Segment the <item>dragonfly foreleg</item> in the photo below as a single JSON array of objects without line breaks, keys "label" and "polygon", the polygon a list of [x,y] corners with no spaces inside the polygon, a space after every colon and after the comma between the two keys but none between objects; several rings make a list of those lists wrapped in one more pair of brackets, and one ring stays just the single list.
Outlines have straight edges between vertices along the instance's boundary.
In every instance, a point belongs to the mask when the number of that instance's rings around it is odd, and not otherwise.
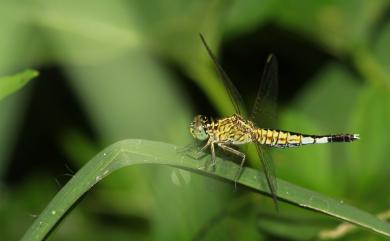
[{"label": "dragonfly foreleg", "polygon": [[211,149],[210,147],[211,151],[211,162],[212,160],[211,165],[214,166],[215,166],[216,162],[216,158],[215,151],[214,143],[212,141],[211,145]]},{"label": "dragonfly foreleg", "polygon": [[195,153],[195,158],[198,159],[204,155],[204,154],[203,152],[210,146],[211,142],[212,141],[208,141],[202,148]]},{"label": "dragonfly foreleg", "polygon": [[225,145],[222,143],[218,143],[218,146],[224,150],[236,155],[242,158],[240,165],[240,167],[235,176],[235,187],[236,185],[238,180],[241,174],[242,169],[245,162],[246,155],[243,153],[229,146]]},{"label": "dragonfly foreleg", "polygon": [[[209,140],[205,146],[201,148],[201,150],[197,153],[201,153],[210,146],[211,154],[211,166],[214,167],[216,163],[216,159],[214,143],[213,141]],[[208,167],[208,165],[206,165],[206,170]]]},{"label": "dragonfly foreleg", "polygon": [[197,156],[201,156],[206,149],[210,146],[211,152],[211,166],[215,166],[216,162],[216,158],[215,151],[214,142],[210,140],[197,152]]}]

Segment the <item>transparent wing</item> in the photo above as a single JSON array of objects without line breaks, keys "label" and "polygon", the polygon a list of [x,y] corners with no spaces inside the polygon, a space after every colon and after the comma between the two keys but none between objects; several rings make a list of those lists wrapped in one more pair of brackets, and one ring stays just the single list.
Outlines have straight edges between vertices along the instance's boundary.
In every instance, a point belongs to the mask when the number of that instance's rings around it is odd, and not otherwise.
[{"label": "transparent wing", "polygon": [[277,102],[278,80],[278,65],[276,57],[272,54],[270,54],[267,59],[261,79],[260,83],[254,103],[251,114],[249,118],[252,121],[259,127],[266,127],[270,128],[275,122]]},{"label": "transparent wing", "polygon": [[277,190],[277,185],[274,168],[273,169],[273,164],[272,159],[268,151],[263,148],[259,143],[255,143],[257,152],[262,164],[264,173],[265,173],[267,184],[271,193],[272,198],[274,202],[276,208],[278,211],[278,203],[276,194]]},{"label": "transparent wing", "polygon": [[242,98],[235,86],[233,84],[229,77],[223,69],[219,63],[206,42],[206,41],[202,34],[199,34],[203,44],[205,47],[217,70],[224,85],[231,101],[234,107],[237,114],[246,116],[246,112],[242,109],[244,108],[244,103]]}]

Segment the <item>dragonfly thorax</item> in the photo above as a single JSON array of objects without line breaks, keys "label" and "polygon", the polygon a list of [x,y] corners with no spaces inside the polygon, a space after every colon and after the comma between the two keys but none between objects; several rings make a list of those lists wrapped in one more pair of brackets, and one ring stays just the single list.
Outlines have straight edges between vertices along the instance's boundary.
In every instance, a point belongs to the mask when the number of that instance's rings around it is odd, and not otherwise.
[{"label": "dragonfly thorax", "polygon": [[190,131],[194,138],[202,141],[208,139],[209,137],[208,133],[207,132],[207,126],[209,123],[209,121],[207,117],[202,115],[196,115],[190,125]]}]

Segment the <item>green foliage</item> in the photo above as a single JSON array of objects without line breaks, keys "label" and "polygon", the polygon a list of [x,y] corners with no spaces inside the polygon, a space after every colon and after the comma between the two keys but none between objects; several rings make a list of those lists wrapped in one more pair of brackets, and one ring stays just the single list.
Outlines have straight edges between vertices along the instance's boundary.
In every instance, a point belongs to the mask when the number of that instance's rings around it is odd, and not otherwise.
[{"label": "green foliage", "polygon": [[23,105],[23,100],[22,96],[18,95],[11,96],[7,98],[6,97],[12,94],[17,91],[25,85],[32,79],[38,75],[38,72],[34,70],[27,70],[11,76],[1,77],[0,81],[0,143],[3,143],[0,146],[0,178],[3,174],[3,170],[6,165],[6,160],[12,148],[13,144],[14,137],[19,123],[18,116],[24,109],[20,107]]},{"label": "green foliage", "polygon": [[[140,140],[126,140],[114,144],[108,147],[99,153],[82,168],[62,189],[53,199],[37,219],[26,233],[22,240],[43,240],[55,225],[77,200],[96,184],[104,178],[115,171],[124,167],[141,164],[146,164],[167,165],[202,174],[208,174],[205,168],[210,159],[210,155],[206,155],[206,157],[201,160],[191,158],[185,153],[178,152],[178,147],[162,143]],[[299,187],[279,179],[278,182],[278,197],[282,200],[299,206],[317,211],[363,227],[384,235],[390,238],[390,225],[381,221],[374,216],[359,210],[346,204],[342,201],[333,200],[322,195]],[[265,176],[254,169],[249,168],[245,168],[238,182],[244,186],[248,187],[260,192],[270,194],[268,187],[258,180],[264,180]],[[234,182],[236,172],[240,166],[229,161],[224,161],[218,158],[218,164],[215,170],[209,173],[213,176],[223,178]],[[177,206],[173,206],[173,212]]]},{"label": "green foliage", "polygon": [[[53,111],[40,112],[40,106],[52,99],[39,99],[37,90],[28,88],[1,100],[0,106],[0,234],[6,240],[16,240],[32,224],[40,226],[38,219],[34,220],[59,189],[54,180],[64,183],[63,174],[69,175],[66,164],[78,170],[96,153],[109,144],[125,139],[148,139],[182,146],[191,142],[187,126],[193,115],[211,107],[222,115],[232,113],[232,105],[199,40],[198,33],[202,32],[224,66],[228,47],[237,46],[244,55],[251,53],[243,40],[250,38],[262,52],[276,52],[284,55],[280,62],[280,72],[290,96],[278,114],[281,129],[317,134],[349,132],[361,134],[361,141],[343,145],[322,145],[285,150],[274,150],[272,154],[277,176],[282,179],[278,194],[283,195],[294,190],[306,190],[295,197],[283,196],[296,204],[309,199],[307,188],[316,191],[313,207],[331,202],[329,196],[345,203],[335,203],[328,213],[378,231],[383,224],[358,210],[374,214],[388,210],[389,150],[386,146],[389,142],[390,98],[390,22],[388,18],[389,1],[287,1],[283,0],[211,1],[206,0],[180,1],[144,1],[40,0],[24,2],[0,0],[0,73],[10,73],[31,67],[42,70],[42,79],[59,84],[64,77],[79,111],[77,117],[86,121],[87,128],[76,122],[57,121]],[[100,182],[67,216],[49,238],[53,240],[212,240],[264,240],[268,239],[307,240],[316,239],[321,231],[336,228],[340,220],[282,202],[280,213],[275,213],[270,199],[239,187],[237,192],[232,184],[165,165],[140,166],[118,171]],[[64,198],[65,206],[55,208],[56,214],[52,216],[50,208],[43,213],[43,225],[53,225],[70,205],[95,182],[98,174],[90,172],[90,185],[78,186],[78,193]],[[381,236],[363,229],[354,229],[351,234],[339,234],[344,240],[381,240]],[[0,98],[25,84],[24,79],[34,77],[35,71],[27,71],[7,79],[22,78],[11,82],[0,80],[0,87],[7,82],[13,85],[0,94]],[[164,143],[143,151],[153,155],[146,158],[121,156],[121,162],[146,160],[153,161],[167,150]],[[257,83],[242,72],[242,79],[233,79],[241,91],[248,82],[251,88],[243,91],[244,98],[254,96]],[[22,155],[21,143],[40,144],[35,154],[12,164],[13,157]],[[26,128],[50,131],[54,137],[47,146],[42,136],[31,136]],[[303,70],[313,57],[321,56],[322,62],[310,77]],[[228,73],[245,68],[244,63],[226,65]],[[259,164],[250,149],[249,165],[256,168]],[[33,227],[29,230],[49,231],[49,226]],[[60,169],[60,178],[50,169],[54,164]],[[299,83],[288,83],[302,75],[306,80]],[[181,161],[173,155],[165,161]],[[222,161],[222,168],[235,165]],[[299,41],[298,51],[294,49],[293,41]],[[31,115],[39,120],[30,125]],[[351,211],[348,204],[358,207],[356,211]],[[312,55],[304,54],[311,49],[316,49]],[[26,108],[33,104],[35,113]],[[54,107],[66,112],[62,105]],[[82,170],[93,165],[90,161]],[[246,175],[255,172],[248,168]],[[194,165],[199,163],[185,159]],[[37,165],[33,162],[44,159]]]},{"label": "green foliage", "polygon": [[1,100],[7,96],[15,92],[21,88],[25,85],[32,79],[37,76],[38,76],[38,72],[34,70],[26,70],[18,74],[12,76],[4,77],[0,78],[0,100]]}]

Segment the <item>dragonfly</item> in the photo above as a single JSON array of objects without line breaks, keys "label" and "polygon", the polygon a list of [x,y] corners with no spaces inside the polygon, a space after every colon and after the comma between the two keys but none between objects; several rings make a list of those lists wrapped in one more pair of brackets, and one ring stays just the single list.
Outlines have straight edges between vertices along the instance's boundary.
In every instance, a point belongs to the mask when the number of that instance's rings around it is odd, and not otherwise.
[{"label": "dragonfly", "polygon": [[233,115],[217,119],[209,118],[204,115],[196,115],[190,125],[190,132],[196,140],[206,142],[199,152],[203,152],[209,148],[211,152],[211,164],[213,167],[216,163],[216,147],[241,158],[240,165],[235,178],[235,182],[237,182],[241,174],[246,158],[246,154],[235,148],[241,145],[249,143],[255,144],[258,156],[262,165],[266,180],[267,185],[276,208],[278,209],[277,195],[277,186],[275,174],[271,160],[265,149],[268,147],[285,148],[298,147],[303,145],[333,143],[336,142],[351,142],[359,139],[359,134],[342,134],[320,135],[312,135],[262,127],[259,125],[269,109],[266,105],[275,105],[275,91],[278,80],[278,64],[275,56],[271,53],[267,58],[252,110],[249,116],[244,109],[243,100],[241,96],[211,50],[202,34],[199,34],[201,40],[219,75],[225,87],[227,93],[234,107],[235,112]]}]

